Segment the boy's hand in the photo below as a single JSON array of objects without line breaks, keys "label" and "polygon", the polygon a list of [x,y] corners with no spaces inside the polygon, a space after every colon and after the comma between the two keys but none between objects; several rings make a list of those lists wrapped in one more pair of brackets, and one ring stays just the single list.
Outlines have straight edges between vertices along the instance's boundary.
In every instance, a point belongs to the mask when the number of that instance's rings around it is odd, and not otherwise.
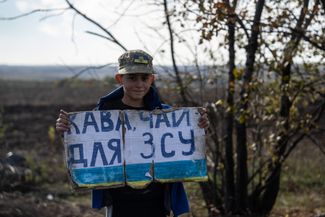
[{"label": "boy's hand", "polygon": [[199,110],[199,111],[201,115],[201,117],[199,119],[198,125],[199,127],[204,129],[207,130],[210,124],[208,118],[208,114],[207,116],[206,109],[204,108],[200,109]]},{"label": "boy's hand", "polygon": [[60,135],[64,135],[62,134],[70,129],[70,124],[68,116],[68,113],[65,111],[61,109],[59,115],[58,119],[56,121],[56,130]]}]

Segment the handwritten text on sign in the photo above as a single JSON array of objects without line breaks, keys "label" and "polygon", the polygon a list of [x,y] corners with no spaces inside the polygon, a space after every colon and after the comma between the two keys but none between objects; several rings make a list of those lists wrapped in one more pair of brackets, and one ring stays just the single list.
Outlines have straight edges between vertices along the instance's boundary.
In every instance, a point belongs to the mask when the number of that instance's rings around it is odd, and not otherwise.
[{"label": "handwritten text on sign", "polygon": [[87,187],[93,188],[107,186],[118,186],[127,184],[133,187],[143,187],[155,179],[162,182],[177,181],[201,181],[206,179],[206,164],[204,152],[204,130],[197,126],[199,115],[198,108],[184,108],[180,109],[166,111],[160,110],[152,112],[147,111],[127,110],[92,111],[73,113],[69,115],[71,126],[70,131],[65,134],[65,143],[67,158],[67,164],[76,187]]}]

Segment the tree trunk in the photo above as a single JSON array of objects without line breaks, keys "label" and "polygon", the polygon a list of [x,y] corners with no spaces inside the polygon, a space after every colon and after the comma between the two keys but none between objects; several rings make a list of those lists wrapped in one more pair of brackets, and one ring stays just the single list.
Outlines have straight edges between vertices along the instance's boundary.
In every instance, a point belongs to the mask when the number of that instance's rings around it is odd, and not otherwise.
[{"label": "tree trunk", "polygon": [[168,27],[170,39],[170,44],[171,56],[176,79],[177,84],[180,90],[180,93],[184,106],[187,106],[188,104],[188,100],[185,93],[185,89],[181,78],[179,72],[176,62],[175,55],[174,41],[174,37],[172,28],[170,20],[170,16],[168,10],[168,5],[167,0],[164,0],[163,5],[164,3],[164,9],[166,20],[167,25]]},{"label": "tree trunk", "polygon": [[237,147],[237,159],[236,182],[236,213],[243,214],[247,213],[248,202],[247,193],[248,170],[247,167],[247,147],[246,124],[246,114],[248,105],[249,89],[249,85],[252,79],[252,75],[254,70],[255,57],[258,46],[258,38],[259,34],[260,22],[261,17],[265,2],[264,0],[259,0],[256,5],[256,10],[252,27],[251,28],[252,30],[247,50],[247,56],[245,68],[243,85],[240,94],[240,103],[239,107],[238,116],[236,119]]},{"label": "tree trunk", "polygon": [[225,0],[230,12],[228,20],[228,28],[229,50],[229,63],[228,78],[227,101],[227,107],[228,107],[226,116],[226,120],[225,157],[225,207],[226,213],[232,213],[235,208],[235,194],[234,171],[234,164],[233,153],[234,155],[233,146],[233,124],[234,118],[233,111],[234,103],[235,81],[234,73],[233,72],[235,68],[235,25],[236,27],[235,20],[234,9],[238,1],[233,2],[234,7],[230,6],[229,0]]},{"label": "tree trunk", "polygon": [[307,20],[304,28],[303,28],[303,24],[308,10],[309,0],[304,0],[303,7],[302,5],[300,16],[296,25],[296,30],[299,30],[300,34],[293,34],[284,51],[284,57],[283,62],[279,65],[282,72],[281,79],[281,88],[282,92],[280,106],[280,116],[283,121],[282,129],[279,135],[279,139],[275,148],[274,153],[275,159],[279,159],[275,162],[269,162],[269,168],[270,174],[266,181],[265,190],[261,196],[261,208],[264,213],[270,212],[275,203],[280,186],[281,169],[282,165],[280,159],[284,154],[287,148],[289,139],[288,133],[290,129],[289,118],[290,120],[290,109],[292,105],[292,102],[289,97],[287,89],[291,79],[291,65],[293,56],[302,38],[303,31],[300,30],[304,29],[306,29],[309,24],[311,20]]}]

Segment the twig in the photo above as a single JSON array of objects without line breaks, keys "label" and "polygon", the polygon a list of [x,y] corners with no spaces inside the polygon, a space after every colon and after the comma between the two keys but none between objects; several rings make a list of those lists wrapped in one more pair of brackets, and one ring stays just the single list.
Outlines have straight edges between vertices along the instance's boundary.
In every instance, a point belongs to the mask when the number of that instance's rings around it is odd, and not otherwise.
[{"label": "twig", "polygon": [[322,146],[318,143],[317,139],[315,138],[311,135],[306,135],[307,138],[311,140],[313,144],[317,146],[321,152],[325,155],[325,151]]},{"label": "twig", "polygon": [[0,20],[14,20],[24,17],[37,13],[42,13],[47,12],[67,10],[70,8],[54,8],[52,9],[36,9],[19,15],[10,17],[0,17]]},{"label": "twig", "polygon": [[38,21],[43,21],[49,18],[56,17],[54,16],[59,16],[65,13],[67,10],[64,10],[58,13],[49,15],[43,17]]},{"label": "twig", "polygon": [[114,42],[114,40],[112,40],[112,39],[108,37],[95,32],[89,31],[85,31],[86,33],[91,34],[97,36],[101,38],[103,38],[112,42]]},{"label": "twig", "polygon": [[76,78],[86,71],[91,70],[96,70],[101,69],[105,67],[114,64],[112,63],[108,63],[100,66],[93,66],[87,67],[78,72],[70,78],[71,80]]},{"label": "twig", "polygon": [[109,28],[113,27],[115,25],[120,21],[123,16],[125,16],[125,14],[129,9],[135,1],[136,0],[132,0],[130,3],[119,16],[115,21],[115,22],[108,27]]}]

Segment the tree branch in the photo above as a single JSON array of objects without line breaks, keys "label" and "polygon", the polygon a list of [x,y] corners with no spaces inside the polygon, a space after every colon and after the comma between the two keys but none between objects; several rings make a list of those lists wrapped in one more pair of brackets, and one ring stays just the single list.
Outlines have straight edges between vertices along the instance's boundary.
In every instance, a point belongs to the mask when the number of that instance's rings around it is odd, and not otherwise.
[{"label": "tree branch", "polygon": [[74,5],[69,2],[69,0],[66,0],[66,2],[69,6],[69,8],[73,10],[78,14],[88,21],[96,26],[107,34],[111,39],[110,41],[114,42],[116,44],[125,51],[127,51],[127,49],[114,37],[112,33],[111,33],[101,25],[97,22],[94,20],[90,18],[85,14],[80,11],[76,8],[75,9]]},{"label": "tree branch", "polygon": [[312,141],[313,144],[317,146],[322,153],[324,155],[325,155],[325,151],[322,146],[318,143],[317,139],[315,138],[311,135],[306,135],[307,138],[311,141]]},{"label": "tree branch", "polygon": [[323,51],[325,51],[325,45],[323,40],[323,44],[318,44],[318,43],[313,41],[308,37],[305,35],[302,36],[302,37],[304,40],[308,42],[313,46]]},{"label": "tree branch", "polygon": [[52,9],[36,9],[19,15],[10,17],[0,17],[0,20],[5,20],[9,21],[10,20],[14,20],[24,17],[37,13],[41,13],[57,11],[64,11],[70,9],[68,8],[54,8]]},{"label": "tree branch", "polygon": [[242,28],[244,31],[247,38],[248,40],[250,38],[249,33],[245,25],[242,20],[241,20],[237,14],[236,15],[236,20]]},{"label": "tree branch", "polygon": [[[63,84],[67,82],[71,81],[79,77],[80,75],[89,70],[96,70],[101,69],[113,64],[114,63],[109,63],[107,64],[106,64],[98,66],[91,66],[84,68],[81,70],[77,72],[72,76],[66,79],[64,79],[59,83]],[[74,73],[74,69],[73,71],[70,67],[67,66],[67,69],[72,72]]]},{"label": "tree branch", "polygon": [[89,31],[85,31],[86,33],[97,36],[104,39],[108,40],[112,42],[114,42],[114,40],[112,40],[112,39],[108,37],[95,32]]}]

